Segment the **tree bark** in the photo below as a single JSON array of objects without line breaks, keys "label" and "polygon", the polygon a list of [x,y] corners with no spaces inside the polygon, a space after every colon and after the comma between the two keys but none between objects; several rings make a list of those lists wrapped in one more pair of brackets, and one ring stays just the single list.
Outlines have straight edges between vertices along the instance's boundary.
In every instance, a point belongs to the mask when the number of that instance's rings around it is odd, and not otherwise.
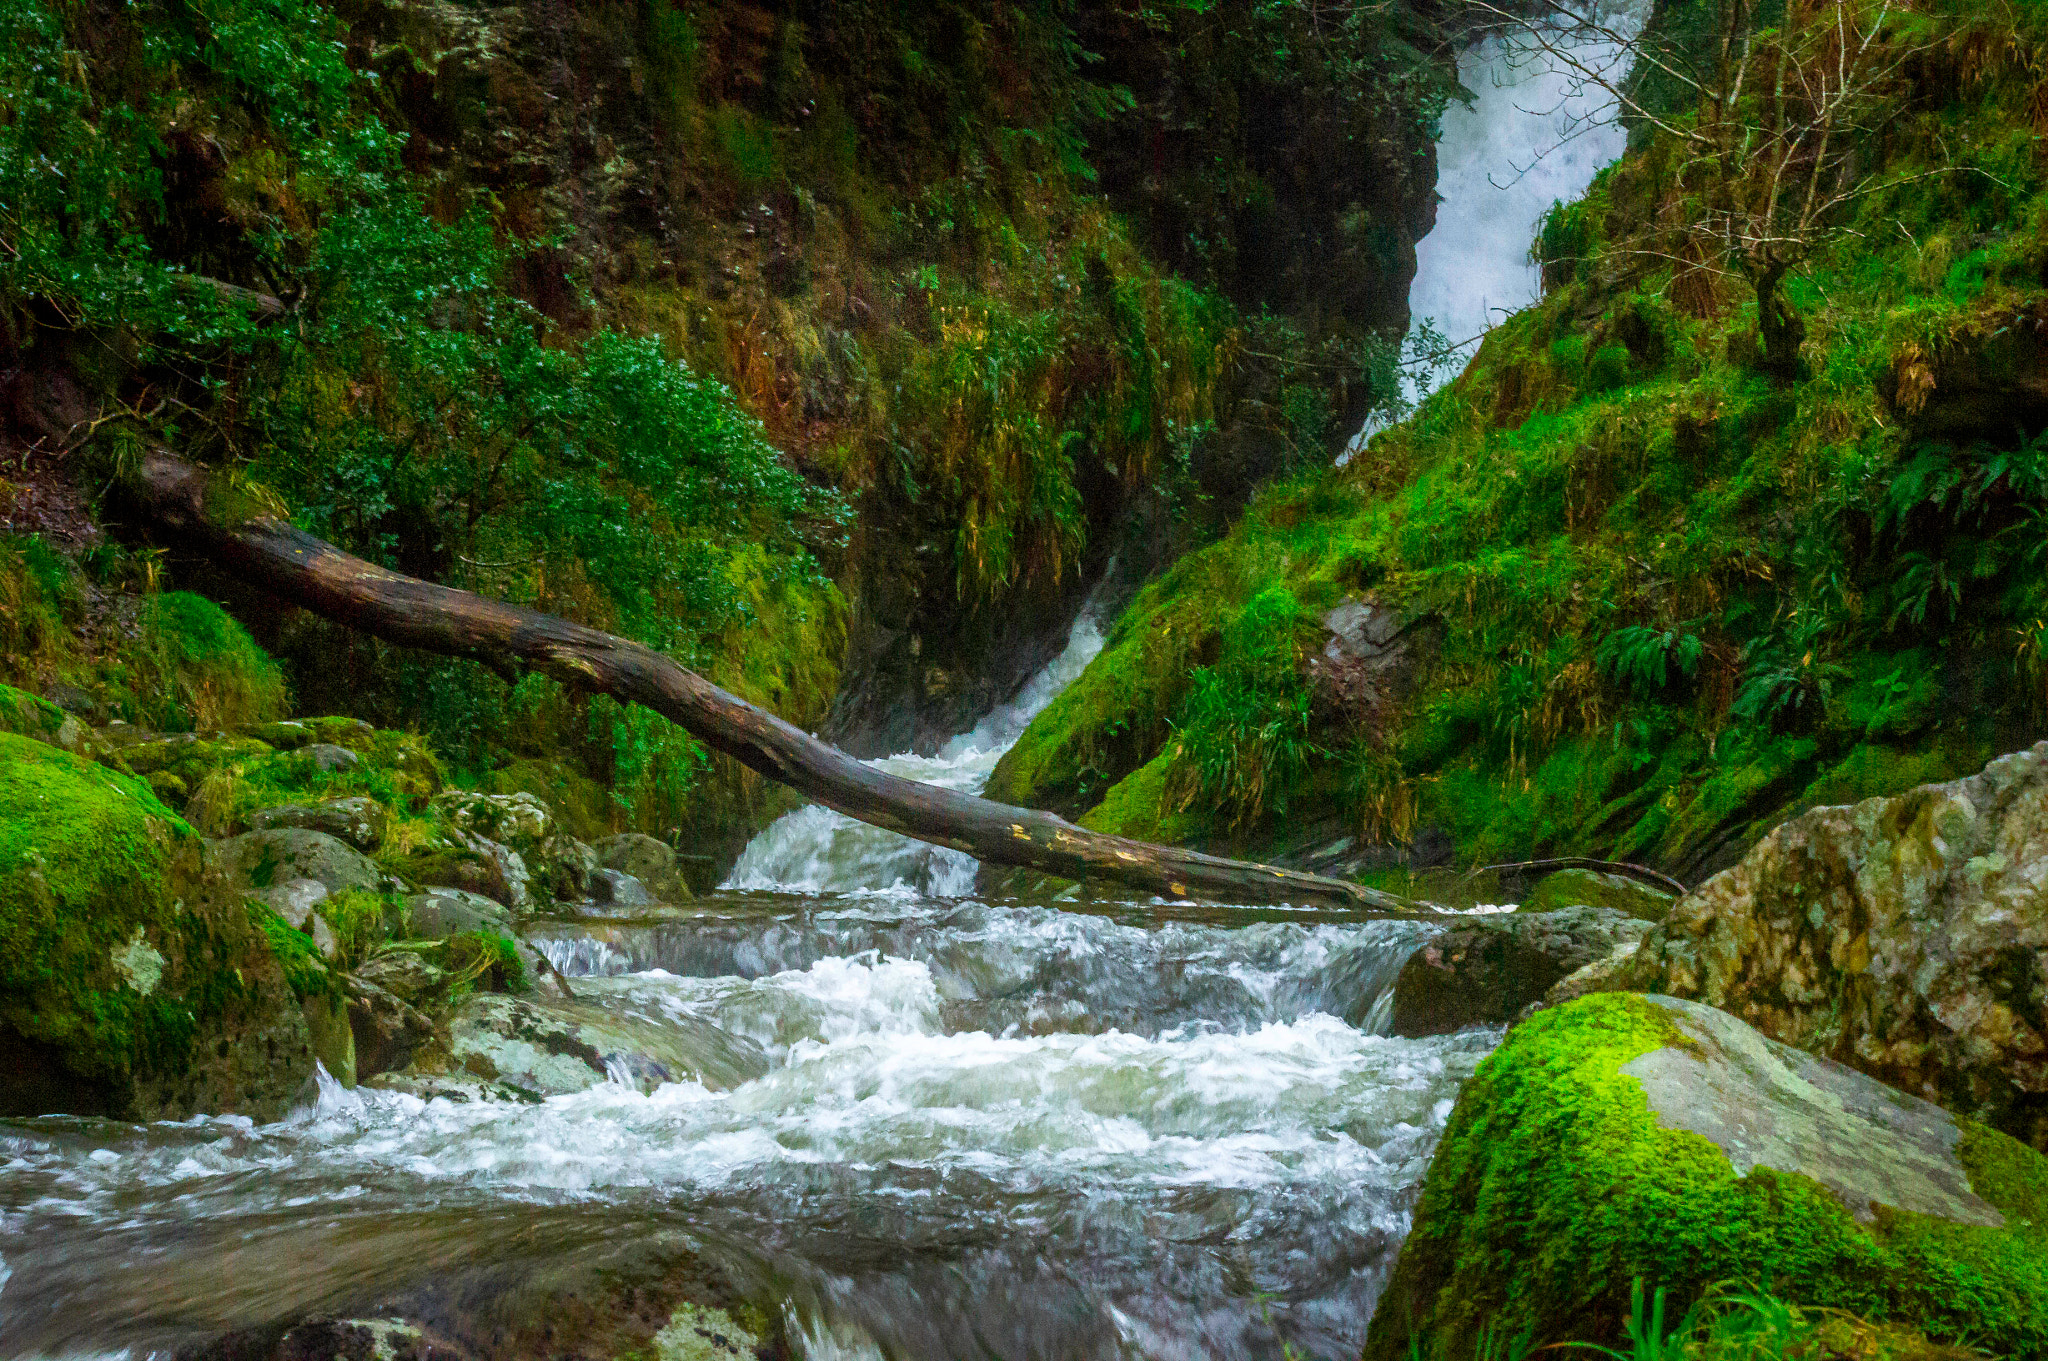
[{"label": "tree bark", "polygon": [[1252,903],[1299,903],[1406,913],[1428,910],[1420,903],[1350,882],[1096,833],[1045,812],[1021,809],[881,772],[713,685],[653,649],[572,622],[388,571],[302,532],[192,464],[154,452],[123,481],[147,521],[217,565],[303,608],[394,644],[478,661],[509,675],[521,664],[570,685],[645,706],[683,727],[705,744],[835,810],[878,827],[968,853],[985,862],[1028,868],[1073,880],[1107,881],[1169,897]]}]

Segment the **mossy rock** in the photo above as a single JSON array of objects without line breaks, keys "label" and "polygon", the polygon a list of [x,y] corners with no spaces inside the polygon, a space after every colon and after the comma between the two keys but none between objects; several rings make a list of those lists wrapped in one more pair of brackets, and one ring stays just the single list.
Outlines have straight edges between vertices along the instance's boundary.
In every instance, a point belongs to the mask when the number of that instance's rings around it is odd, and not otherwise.
[{"label": "mossy rock", "polygon": [[1579,905],[1610,908],[1644,921],[1661,922],[1675,900],[1674,895],[1658,891],[1636,880],[1620,875],[1583,869],[1567,869],[1549,875],[1538,881],[1520,905],[1519,912],[1549,912]]},{"label": "mossy rock", "polygon": [[139,781],[38,742],[0,733],[0,1114],[80,1113],[132,1119],[180,1118],[202,1110],[274,1118],[304,1086],[313,1069],[306,1024],[279,962],[201,840]]},{"label": "mossy rock", "polygon": [[564,762],[531,758],[519,760],[491,773],[487,781],[488,792],[501,795],[530,794],[549,807],[560,830],[579,840],[592,843],[610,834],[606,792],[600,784]]},{"label": "mossy rock", "polygon": [[2010,1138],[1837,1065],[1767,1039],[1723,1012],[1671,998],[1605,993],[1541,1013],[1514,1030],[1464,1089],[1429,1171],[1414,1226],[1370,1327],[1365,1361],[1402,1361],[1414,1347],[1430,1359],[1471,1356],[1483,1330],[1535,1341],[1618,1342],[1635,1280],[1670,1289],[1673,1316],[1721,1282],[1762,1283],[1786,1301],[1911,1325],[1936,1340],[1963,1339],[2017,1361],[2048,1357],[2048,1160]]},{"label": "mossy rock", "polygon": [[91,730],[50,701],[0,683],[0,732],[8,732],[70,751],[92,754],[97,745],[91,741]]},{"label": "mossy rock", "polygon": [[138,655],[144,675],[142,688],[156,712],[150,716],[165,726],[220,729],[281,719],[288,710],[288,697],[280,668],[236,620],[211,601],[194,593],[179,591],[150,597],[143,607]]}]

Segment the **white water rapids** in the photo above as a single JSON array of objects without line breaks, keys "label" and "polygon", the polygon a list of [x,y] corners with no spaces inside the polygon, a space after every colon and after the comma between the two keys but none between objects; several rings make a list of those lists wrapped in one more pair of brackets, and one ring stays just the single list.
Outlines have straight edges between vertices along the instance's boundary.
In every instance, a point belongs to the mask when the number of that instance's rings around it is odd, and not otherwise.
[{"label": "white water rapids", "polygon": [[[1383,1034],[1393,976],[1431,926],[1152,903],[1081,913],[1062,903],[978,902],[972,861],[808,807],[779,820],[749,846],[723,890],[687,907],[538,921],[525,933],[577,987],[577,1006],[675,1032],[702,1072],[643,1089],[621,1080],[527,1106],[325,1088],[317,1105],[273,1126],[219,1117],[142,1128],[74,1118],[0,1122],[0,1358],[171,1354],[320,1314],[420,1317],[452,1331],[524,1293],[554,1304],[595,1277],[615,1282],[685,1251],[717,1266],[811,1358],[1177,1361],[1355,1357],[1456,1091],[1499,1038],[1493,1029],[1417,1041]],[[1443,225],[1424,243],[1416,309],[1451,334],[1531,295],[1525,252],[1537,211],[1579,190],[1612,143],[1582,138],[1523,178],[1512,210],[1483,195],[1555,139],[1555,99],[1518,82],[1497,45],[1468,54],[1477,107],[1445,118]],[[1012,703],[933,757],[894,756],[885,768],[956,788],[979,789],[1004,749],[1102,645],[1095,620],[1083,615],[1064,653]]]}]

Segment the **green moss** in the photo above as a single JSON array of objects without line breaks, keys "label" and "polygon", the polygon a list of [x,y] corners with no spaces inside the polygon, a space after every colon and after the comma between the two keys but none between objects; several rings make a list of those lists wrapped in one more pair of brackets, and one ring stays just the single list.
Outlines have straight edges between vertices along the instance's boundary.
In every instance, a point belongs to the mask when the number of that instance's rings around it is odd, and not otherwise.
[{"label": "green moss", "polygon": [[124,979],[112,959],[139,942],[160,954],[172,948],[164,933],[172,911],[169,876],[177,854],[194,848],[193,833],[139,781],[17,735],[0,734],[0,1021],[30,1040],[53,1046],[73,1071],[88,1079],[119,1081],[138,1069],[162,1071],[177,1067],[193,1032],[193,1011],[159,991],[146,992]]},{"label": "green moss", "polygon": [[251,920],[260,929],[281,966],[294,996],[302,1002],[312,999],[325,999],[340,995],[340,984],[315,949],[311,936],[287,924],[275,911],[260,903],[252,901],[247,906]]},{"label": "green moss", "polygon": [[1510,1336],[1528,1328],[1539,1342],[1571,1338],[1614,1339],[1636,1278],[1670,1286],[1679,1309],[1722,1280],[1761,1282],[1786,1300],[1912,1324],[1936,1338],[1964,1338],[2018,1359],[2048,1355],[2048,1241],[2021,1216],[2040,1211],[2048,1161],[2011,1140],[1968,1126],[1962,1153],[1979,1192],[2015,1219],[2000,1230],[1887,1211],[1866,1227],[1815,1181],[1762,1168],[1740,1177],[1717,1147],[1694,1132],[1663,1129],[1635,1079],[1618,1070],[1659,1046],[1689,1043],[1662,1008],[1632,995],[1610,993],[1545,1012],[1516,1028],[1463,1092],[1428,1176],[1414,1229],[1376,1316],[1366,1354],[1371,1361],[1406,1355],[1410,1335],[1426,1338],[1431,1357],[1465,1356],[1488,1325]]},{"label": "green moss", "polygon": [[1173,763],[1172,754],[1162,753],[1114,785],[1102,802],[1081,817],[1079,824],[1090,829],[1136,839],[1171,844],[1198,833],[1200,822],[1174,811],[1168,800],[1168,783]]},{"label": "green moss", "polygon": [[0,683],[0,730],[42,741],[48,741],[54,738],[68,717],[60,708],[44,699]]},{"label": "green moss", "polygon": [[212,730],[280,719],[289,708],[281,670],[233,618],[212,602],[191,592],[173,592],[151,597],[143,610],[140,654],[144,679],[138,688],[151,708],[145,716],[161,728]]}]

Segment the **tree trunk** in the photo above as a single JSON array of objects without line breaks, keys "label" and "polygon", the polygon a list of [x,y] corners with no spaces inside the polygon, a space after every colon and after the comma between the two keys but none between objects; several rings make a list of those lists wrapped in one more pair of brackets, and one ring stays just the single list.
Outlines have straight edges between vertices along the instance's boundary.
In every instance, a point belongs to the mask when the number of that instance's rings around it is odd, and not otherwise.
[{"label": "tree trunk", "polygon": [[1788,269],[1787,265],[1772,260],[1755,278],[1753,285],[1758,305],[1760,356],[1759,368],[1781,385],[1789,385],[1800,380],[1800,351],[1805,335],[1804,321],[1784,295],[1782,285]]},{"label": "tree trunk", "polygon": [[1167,897],[1253,903],[1292,902],[1404,913],[1427,910],[1424,905],[1354,883],[1090,832],[1043,811],[1019,809],[877,771],[723,690],[645,646],[561,619],[378,568],[273,517],[200,468],[163,454],[150,454],[124,483],[149,523],[231,572],[323,617],[399,645],[479,661],[509,676],[522,664],[567,684],[642,705],[677,723],[711,747],[829,807],[875,826],[968,853],[985,862],[1028,868],[1069,879],[1107,881]]}]

